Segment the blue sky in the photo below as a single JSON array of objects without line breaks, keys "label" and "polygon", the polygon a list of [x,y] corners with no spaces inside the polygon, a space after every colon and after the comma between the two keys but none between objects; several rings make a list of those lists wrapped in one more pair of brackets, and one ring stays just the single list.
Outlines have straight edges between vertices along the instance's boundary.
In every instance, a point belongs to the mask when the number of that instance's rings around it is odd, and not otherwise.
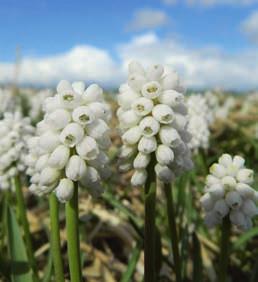
[{"label": "blue sky", "polygon": [[[0,12],[0,73],[6,80],[10,79],[10,68],[15,56],[15,48],[19,44],[25,63],[25,72],[27,59],[32,67],[40,60],[61,56],[79,46],[84,46],[86,51],[91,47],[105,53],[112,68],[120,68],[117,81],[104,78],[106,84],[119,83],[123,76],[125,63],[130,59],[129,55],[134,59],[134,51],[138,54],[138,45],[132,47],[133,41],[148,35],[154,37],[146,44],[154,44],[161,54],[164,47],[167,57],[157,56],[164,63],[172,64],[178,59],[170,58],[170,51],[182,55],[183,51],[193,55],[187,59],[195,58],[196,52],[200,60],[195,63],[202,62],[201,53],[205,53],[203,59],[213,56],[213,52],[206,50],[215,49],[219,54],[221,64],[221,58],[226,57],[229,61],[240,60],[239,64],[243,63],[241,57],[243,53],[246,59],[257,52],[258,24],[258,15],[253,15],[258,9],[258,1],[254,0],[179,0],[175,3],[171,0],[141,1],[137,0],[127,1],[114,0],[110,1],[105,0],[99,1],[52,1],[48,0],[36,1],[0,0],[1,7]],[[231,88],[233,82],[228,85],[223,85],[223,78],[213,81],[199,82],[196,86],[213,86],[219,85]],[[186,80],[190,82],[190,86],[194,86],[194,77],[188,77],[191,70],[187,69]],[[31,81],[28,75],[20,79],[25,83],[37,83],[34,77]],[[48,83],[53,82],[59,78],[58,76],[37,82]],[[179,68],[190,68],[188,61],[181,61]],[[89,79],[101,81],[103,75],[95,75]],[[237,85],[236,87],[248,87],[248,80],[242,85]],[[249,87],[258,86],[253,80]],[[143,61],[147,63],[152,60],[143,57]],[[174,49],[170,46],[174,44],[178,46]],[[256,17],[257,19],[257,29],[255,29]],[[142,59],[137,54],[136,59]],[[243,28],[245,21],[247,27]],[[249,67],[252,60],[247,63]],[[128,55],[129,45],[131,49]],[[41,66],[38,72],[42,72]]]}]

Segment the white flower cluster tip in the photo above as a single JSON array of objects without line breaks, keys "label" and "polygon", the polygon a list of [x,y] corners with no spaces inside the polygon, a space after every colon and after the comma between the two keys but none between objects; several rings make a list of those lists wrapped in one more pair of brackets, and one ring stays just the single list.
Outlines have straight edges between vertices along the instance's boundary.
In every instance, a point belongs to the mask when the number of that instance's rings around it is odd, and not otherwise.
[{"label": "white flower cluster tip", "polygon": [[27,158],[29,168],[27,172],[31,177],[31,181],[30,190],[39,195],[43,195],[48,193],[55,189],[58,198],[62,203],[68,200],[73,196],[74,182],[79,182],[80,186],[86,187],[93,196],[98,196],[102,191],[101,180],[111,175],[108,166],[108,158],[105,152],[110,145],[109,130],[107,123],[112,115],[109,107],[104,101],[102,89],[97,84],[92,84],[86,90],[83,82],[76,82],[72,84],[66,81],[61,81],[57,87],[57,95],[47,98],[44,105],[45,115],[43,120],[37,124],[37,136],[30,139],[29,142],[30,153]]},{"label": "white flower cluster tip", "polygon": [[244,167],[245,160],[239,156],[234,156],[233,158],[228,154],[223,154],[219,159],[218,163],[213,164],[210,168],[210,173],[207,177],[206,182],[205,193],[201,199],[201,204],[206,213],[205,220],[206,225],[211,228],[221,223],[222,219],[226,216],[229,216],[231,223],[237,226],[241,230],[246,230],[252,227],[252,223],[251,219],[256,215],[258,211],[255,202],[257,198],[257,192],[249,186],[253,183],[253,170]]},{"label": "white flower cluster tip", "polygon": [[187,100],[189,118],[188,129],[192,136],[192,138],[189,143],[189,148],[195,152],[197,152],[199,148],[207,149],[209,146],[209,142],[210,132],[209,127],[213,120],[213,116],[212,112],[209,108],[205,97],[200,94],[196,94],[190,96]]},{"label": "white flower cluster tip", "polygon": [[15,113],[5,113],[3,118],[0,122],[0,137],[1,135],[0,144],[0,189],[9,189],[11,184],[11,178],[15,176],[19,171],[23,172],[26,168],[25,162],[25,158],[27,153],[27,149],[26,145],[27,139],[31,137],[34,132],[34,128],[31,126],[29,118],[23,118],[19,111]]},{"label": "white flower cluster tip", "polygon": [[166,183],[172,181],[175,176],[181,173],[185,170],[191,168],[192,164],[190,156],[190,152],[186,144],[190,139],[190,135],[187,129],[187,109],[184,100],[183,90],[177,73],[173,71],[164,71],[163,65],[155,65],[151,66],[145,70],[138,62],[131,62],[129,65],[129,73],[127,83],[120,86],[118,100],[119,107],[117,114],[120,123],[120,127],[123,132],[122,138],[123,144],[121,152],[121,162],[120,169],[124,171],[131,169],[133,167],[135,171],[131,179],[131,183],[135,186],[142,185],[146,182],[147,176],[147,167],[151,159],[151,154],[155,154],[157,161],[155,167],[156,174],[160,180]]}]

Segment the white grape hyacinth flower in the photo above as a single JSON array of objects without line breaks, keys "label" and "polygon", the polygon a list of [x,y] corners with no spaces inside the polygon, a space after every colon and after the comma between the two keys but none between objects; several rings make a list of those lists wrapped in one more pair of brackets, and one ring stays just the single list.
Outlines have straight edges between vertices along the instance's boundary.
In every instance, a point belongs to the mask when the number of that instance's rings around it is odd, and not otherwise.
[{"label": "white grape hyacinth flower", "polygon": [[31,184],[29,188],[32,192],[40,196],[55,191],[56,195],[60,202],[67,202],[73,195],[74,187],[74,183],[78,182],[79,186],[87,189],[89,193],[95,197],[100,195],[103,190],[102,181],[110,176],[109,159],[107,155],[107,150],[110,143],[109,130],[108,123],[111,117],[111,110],[105,101],[103,95],[103,91],[98,85],[93,84],[86,88],[83,82],[75,82],[71,84],[67,81],[62,80],[57,87],[57,94],[46,99],[43,106],[44,112],[44,119],[37,124],[37,134],[28,141],[28,145],[30,149],[27,158],[28,167],[27,174],[31,176]]},{"label": "white grape hyacinth flower", "polygon": [[29,117],[24,118],[20,112],[10,113],[5,113],[3,118],[0,122],[0,133],[2,137],[0,141],[0,188],[5,190],[11,188],[11,179],[15,176],[20,172],[24,172],[27,166],[25,160],[28,152],[27,143],[27,139],[31,137],[34,134],[35,128],[31,125]]},{"label": "white grape hyacinth flower", "polygon": [[207,103],[205,96],[198,94],[194,94],[189,96],[187,100],[189,118],[188,129],[192,136],[192,138],[188,144],[189,148],[194,152],[192,153],[197,153],[200,148],[204,149],[208,149],[209,145],[210,131],[209,127],[211,123],[212,123],[214,119],[213,114]]},{"label": "white grape hyacinth flower", "polygon": [[205,222],[208,227],[212,228],[221,223],[224,217],[229,216],[231,223],[236,226],[240,230],[249,230],[252,226],[252,218],[258,214],[258,210],[255,203],[258,198],[258,193],[250,186],[253,181],[253,170],[244,167],[245,161],[241,156],[232,156],[228,154],[223,154],[219,159],[218,163],[213,164],[210,168],[210,174],[207,176],[206,181],[205,193],[201,198],[201,204],[206,213],[205,218]]},{"label": "white grape hyacinth flower", "polygon": [[157,176],[162,182],[167,183],[173,181],[175,177],[192,167],[191,154],[187,144],[191,138],[187,128],[188,119],[187,112],[187,107],[183,94],[184,90],[181,84],[177,73],[170,70],[164,70],[163,65],[153,65],[145,69],[137,62],[134,61],[129,64],[129,71],[127,83],[121,85],[119,89],[118,100],[119,107],[117,113],[122,133],[122,137],[123,145],[121,149],[120,160],[120,171],[126,171],[134,167],[134,173],[131,179],[131,183],[135,186],[144,185],[148,177],[147,168],[152,158],[151,156],[155,157],[155,172]]}]

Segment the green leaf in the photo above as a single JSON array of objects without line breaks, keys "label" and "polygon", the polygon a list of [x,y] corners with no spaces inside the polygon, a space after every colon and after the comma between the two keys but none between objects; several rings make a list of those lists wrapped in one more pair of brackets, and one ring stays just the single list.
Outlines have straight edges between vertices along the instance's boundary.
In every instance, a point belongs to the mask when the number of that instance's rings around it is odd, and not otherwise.
[{"label": "green leaf", "polygon": [[10,206],[8,206],[7,213],[8,240],[8,246],[10,254],[11,260],[11,276],[13,282],[33,282],[32,273],[28,260],[24,243],[19,227],[17,220],[13,211]]},{"label": "green leaf", "polygon": [[135,271],[136,266],[139,259],[142,246],[142,243],[139,243],[138,241],[138,243],[135,247],[131,255],[130,260],[129,260],[127,269],[124,273],[120,281],[121,282],[129,282],[133,280],[133,275]]},{"label": "green leaf", "polygon": [[193,281],[195,282],[199,282],[203,281],[202,272],[203,267],[202,262],[201,253],[201,249],[199,240],[196,234],[197,233],[193,233],[192,240],[193,238]]},{"label": "green leaf", "polygon": [[238,248],[244,247],[249,240],[253,237],[258,235],[258,227],[254,227],[256,228],[250,229],[250,230],[246,232],[236,240],[233,244],[232,249],[235,250],[240,249]]}]

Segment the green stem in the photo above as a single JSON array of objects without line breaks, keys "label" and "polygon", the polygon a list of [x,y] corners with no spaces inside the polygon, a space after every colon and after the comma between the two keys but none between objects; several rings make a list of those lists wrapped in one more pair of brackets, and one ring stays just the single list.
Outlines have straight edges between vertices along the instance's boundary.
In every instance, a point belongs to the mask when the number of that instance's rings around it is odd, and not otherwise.
[{"label": "green stem", "polygon": [[34,282],[39,280],[37,272],[37,266],[33,251],[31,233],[30,235],[29,223],[28,221],[26,212],[25,201],[23,196],[21,183],[19,175],[16,176],[12,178],[12,185],[14,186],[16,194],[17,206],[20,221],[22,225],[23,229],[24,236],[29,262],[33,272],[33,278]]},{"label": "green stem", "polygon": [[59,282],[63,282],[65,281],[64,276],[64,272],[62,258],[61,253],[60,240],[59,219],[59,203],[54,193],[52,193],[49,197],[50,218],[51,234],[51,249],[53,260],[55,276],[55,280]]},{"label": "green stem", "polygon": [[82,281],[81,270],[80,249],[79,238],[79,222],[78,215],[79,217],[78,206],[78,184],[76,181],[74,187],[74,192],[73,196],[66,204],[66,221],[67,237],[68,251],[69,265],[71,282],[80,282]]},{"label": "green stem", "polygon": [[170,231],[170,236],[172,249],[173,253],[174,263],[175,268],[176,280],[177,282],[181,282],[182,281],[181,276],[181,264],[179,252],[178,243],[178,237],[176,225],[176,220],[174,209],[173,197],[171,189],[171,184],[165,184],[164,187],[165,195],[166,199],[167,211],[168,222]]},{"label": "green stem", "polygon": [[155,255],[156,243],[155,232],[156,234],[155,223],[155,216],[156,194],[155,171],[154,172],[155,159],[155,155],[153,155],[150,163],[147,169],[148,177],[145,186],[145,219],[144,242],[144,282],[157,282],[156,272]]},{"label": "green stem", "polygon": [[229,261],[229,253],[230,233],[230,226],[231,228],[229,216],[228,216],[223,219],[221,235],[221,243],[219,267],[219,274],[218,281],[221,282],[226,282],[227,280],[227,272]]}]

